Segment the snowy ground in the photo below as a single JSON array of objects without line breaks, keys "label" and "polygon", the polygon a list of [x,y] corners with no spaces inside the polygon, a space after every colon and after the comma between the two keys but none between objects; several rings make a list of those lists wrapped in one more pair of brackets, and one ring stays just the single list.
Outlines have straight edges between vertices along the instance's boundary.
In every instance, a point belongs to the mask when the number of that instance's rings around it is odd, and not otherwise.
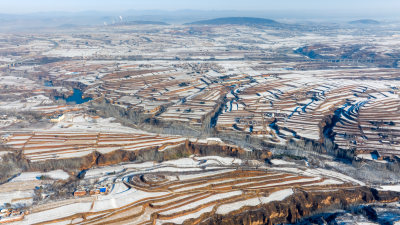
[{"label": "snowy ground", "polygon": [[56,171],[44,172],[24,172],[19,175],[11,180],[10,182],[27,182],[35,180],[39,180],[43,177],[48,178],[55,180],[67,180],[70,176],[69,174],[62,170],[54,170]]}]

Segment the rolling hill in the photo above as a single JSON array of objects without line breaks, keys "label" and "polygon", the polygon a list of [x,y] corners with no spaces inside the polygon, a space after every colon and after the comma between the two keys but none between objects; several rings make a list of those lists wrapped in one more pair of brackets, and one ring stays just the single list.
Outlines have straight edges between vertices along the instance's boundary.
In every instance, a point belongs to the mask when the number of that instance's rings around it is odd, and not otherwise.
[{"label": "rolling hill", "polygon": [[360,20],[350,21],[349,24],[358,25],[379,25],[380,23],[379,21],[368,19],[362,19]]},{"label": "rolling hill", "polygon": [[138,20],[136,21],[126,21],[117,23],[114,25],[169,25],[168,23],[157,21]]},{"label": "rolling hill", "polygon": [[197,21],[185,24],[188,25],[240,25],[253,26],[257,25],[270,26],[275,26],[281,24],[271,19],[258,18],[252,17],[224,17],[222,18],[218,18],[214,19]]}]

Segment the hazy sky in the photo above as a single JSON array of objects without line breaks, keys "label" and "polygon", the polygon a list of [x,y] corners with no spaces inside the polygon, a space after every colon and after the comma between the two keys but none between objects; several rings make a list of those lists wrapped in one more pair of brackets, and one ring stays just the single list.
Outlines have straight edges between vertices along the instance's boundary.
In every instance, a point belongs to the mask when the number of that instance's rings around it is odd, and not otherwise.
[{"label": "hazy sky", "polygon": [[269,10],[300,11],[304,10],[329,11],[360,12],[369,13],[400,12],[400,0],[0,0],[0,13],[25,13],[55,11],[68,11],[72,12],[92,10],[99,11],[145,10],[178,10],[185,9],[208,10]]}]

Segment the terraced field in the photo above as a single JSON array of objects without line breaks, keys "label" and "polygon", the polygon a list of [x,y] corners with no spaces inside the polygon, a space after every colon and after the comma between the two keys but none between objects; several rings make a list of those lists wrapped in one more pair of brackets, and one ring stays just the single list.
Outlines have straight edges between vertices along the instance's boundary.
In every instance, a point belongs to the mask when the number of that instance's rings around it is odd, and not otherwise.
[{"label": "terraced field", "polygon": [[[133,163],[107,167],[104,171],[101,167],[87,171],[84,180],[93,180],[100,179],[102,183],[112,179],[114,184],[108,195],[98,196],[94,199],[78,198],[72,203],[59,202],[51,207],[42,206],[34,207],[31,214],[26,216],[22,224],[156,224],[195,224],[203,222],[212,217],[217,216],[222,218],[235,215],[248,210],[266,207],[271,203],[283,201],[299,192],[322,193],[357,189],[363,183],[338,173],[320,169],[311,169],[291,167],[284,167],[269,168],[262,166],[257,169],[250,167],[246,169],[237,169],[236,166],[243,166],[245,162],[237,159],[212,156],[208,157],[195,157],[157,163],[148,162],[140,164]],[[336,202],[333,198],[326,202]]]},{"label": "terraced field", "polygon": [[[393,70],[383,70],[367,69],[369,70],[350,71],[312,71],[291,73],[280,73],[273,76],[264,76],[256,77],[254,82],[235,89],[232,94],[227,96],[229,100],[223,112],[219,117],[216,127],[220,132],[243,132],[264,138],[268,143],[283,145],[287,144],[289,140],[307,139],[316,142],[323,142],[325,138],[333,138],[336,144],[343,149],[355,149],[357,154],[369,154],[374,151],[378,152],[379,157],[396,157],[400,154],[399,149],[399,113],[400,104],[399,91],[400,83],[397,79],[397,72]],[[333,130],[333,134],[328,134],[329,130]],[[377,81],[377,75],[382,79]]]},{"label": "terraced field", "polygon": [[156,148],[159,150],[172,146],[183,144],[188,139],[175,136],[162,136],[154,134],[111,133],[103,133],[63,132],[35,132],[33,133],[22,133],[14,134],[8,138],[6,144],[17,150],[22,150],[25,157],[31,161],[42,161],[52,159],[74,158],[88,155],[96,151],[100,153],[105,154],[118,150],[135,151],[142,149],[152,149]]},{"label": "terraced field", "polygon": [[400,148],[400,129],[398,124],[400,123],[400,103],[399,96],[389,92],[373,95],[372,94],[369,100],[360,102],[354,105],[348,106],[341,112],[341,118],[334,130],[337,133],[336,138],[336,143],[343,148],[351,148],[355,149],[360,157],[364,157],[368,159],[392,157],[394,156],[398,157]]},{"label": "terraced field", "polygon": [[[382,21],[372,25],[349,25],[342,20],[334,22],[277,21],[265,26],[251,23],[217,25],[183,24],[163,25],[149,21],[130,21],[133,16],[105,16],[94,26],[88,25],[96,21],[85,17],[85,26],[70,24],[54,25],[58,20],[47,20],[47,25],[35,31],[31,26],[36,20],[29,21],[29,36],[18,28],[23,16],[19,14],[17,23],[0,35],[0,223],[18,221],[10,224],[201,224],[276,224],[295,223],[312,215],[351,208],[352,214],[374,215],[392,213],[391,207],[376,213],[370,205],[392,203],[398,208],[400,185],[400,129],[399,26],[393,21]],[[368,217],[370,223],[389,224],[400,221],[400,217],[393,214],[389,223]],[[239,21],[258,21],[259,18],[235,18]]]},{"label": "terraced field", "polygon": [[119,103],[135,109],[141,109],[148,113],[154,113],[159,111],[161,106],[173,103],[177,103],[182,99],[190,96],[198,92],[207,87],[207,81],[203,81],[201,76],[192,77],[179,70],[173,70],[162,69],[158,70],[130,70],[113,74],[108,74],[101,79],[105,82],[100,87],[100,93],[104,94],[106,99],[109,101]]}]

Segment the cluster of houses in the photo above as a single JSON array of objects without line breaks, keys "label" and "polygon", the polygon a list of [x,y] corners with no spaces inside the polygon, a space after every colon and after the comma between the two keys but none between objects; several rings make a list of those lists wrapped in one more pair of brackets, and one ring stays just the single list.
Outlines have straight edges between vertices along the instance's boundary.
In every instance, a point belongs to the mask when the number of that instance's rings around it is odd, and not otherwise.
[{"label": "cluster of houses", "polygon": [[104,194],[102,195],[108,194],[108,193],[110,189],[109,187],[97,187],[94,189],[90,189],[90,190],[80,187],[74,192],[74,196],[76,197],[80,197],[88,195],[95,195]]},{"label": "cluster of houses", "polygon": [[0,224],[8,223],[13,222],[19,221],[23,220],[25,215],[29,213],[28,212],[20,211],[22,210],[5,208],[0,210]]},{"label": "cluster of houses", "polygon": [[56,114],[58,115],[54,115],[49,118],[50,122],[55,123],[61,122],[61,121],[65,119],[65,115],[63,114]]}]

